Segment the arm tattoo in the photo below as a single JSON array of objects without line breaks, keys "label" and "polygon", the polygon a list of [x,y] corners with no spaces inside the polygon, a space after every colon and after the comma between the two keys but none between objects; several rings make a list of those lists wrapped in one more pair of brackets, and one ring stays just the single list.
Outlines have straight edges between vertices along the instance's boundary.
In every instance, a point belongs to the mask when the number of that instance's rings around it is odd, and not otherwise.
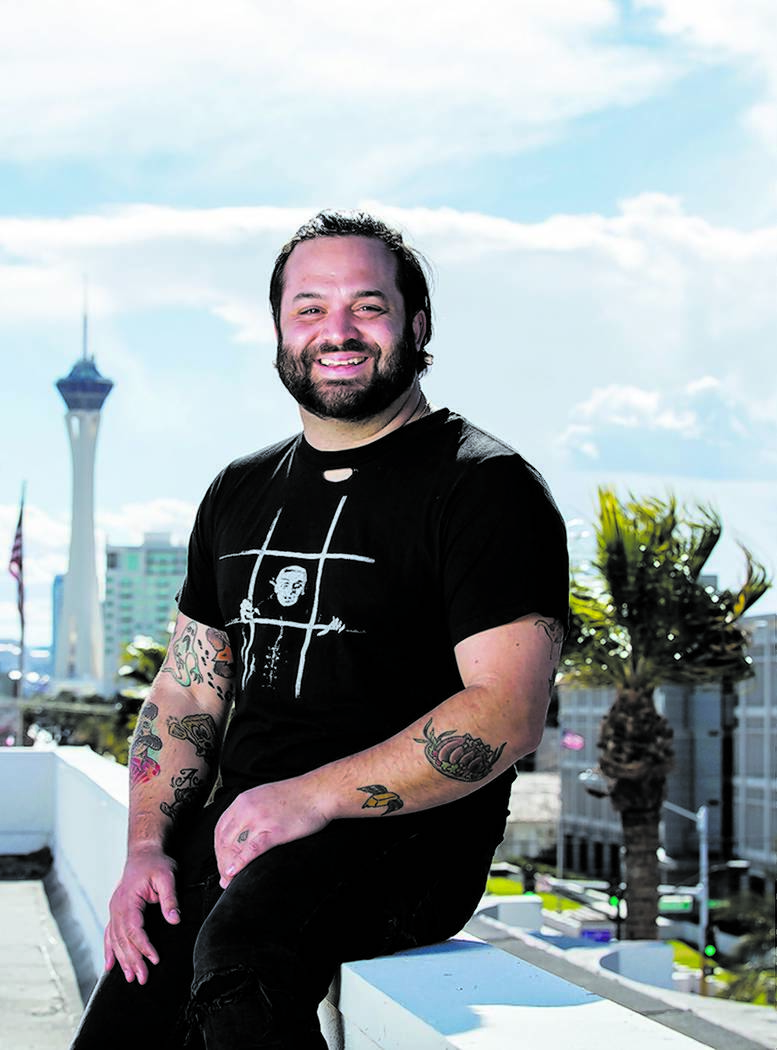
[{"label": "arm tattoo", "polygon": [[173,789],[174,800],[171,804],[164,801],[160,803],[160,811],[174,821],[179,817],[182,810],[190,807],[195,800],[202,782],[197,774],[197,770],[193,768],[182,768],[178,775],[171,778],[170,785]]},{"label": "arm tattoo", "polygon": [[199,626],[195,621],[190,621],[183,630],[180,636],[174,639],[170,650],[174,665],[167,663],[162,669],[171,674],[178,683],[186,688],[196,684],[206,683],[224,703],[231,704],[235,694],[233,681],[235,674],[233,657],[229,639],[225,632],[209,627],[205,629],[205,642],[201,637]]},{"label": "arm tattoo", "polygon": [[[234,661],[228,636],[223,632],[210,627],[206,629],[206,638],[212,649],[212,670],[206,667],[206,677],[208,685],[212,688],[223,702],[231,703],[234,698],[234,686],[229,680],[234,678]],[[211,658],[211,652],[205,648],[203,655],[206,660]],[[223,681],[217,681],[214,675]]]},{"label": "arm tattoo", "polygon": [[547,638],[550,644],[549,654],[554,663],[556,662],[560,651],[564,636],[564,631],[560,622],[556,619],[551,620],[543,619],[537,619],[534,624],[535,627],[543,631]]},{"label": "arm tattoo", "polygon": [[460,734],[455,730],[445,730],[437,736],[434,731],[431,718],[423,728],[423,739],[415,738],[415,742],[425,744],[424,753],[429,762],[438,772],[451,779],[467,782],[479,781],[489,774],[500,757],[506,745],[504,741],[498,748],[493,749],[479,738],[473,737],[468,733]]},{"label": "arm tattoo", "polygon": [[160,752],[163,746],[163,742],[157,734],[155,721],[158,716],[158,707],[152,701],[146,701],[139,714],[135,734],[131,743],[129,768],[131,784],[137,784],[146,782],[160,774],[160,765],[149,755],[149,751]]},{"label": "arm tattoo", "polygon": [[171,649],[175,664],[174,668],[166,664],[162,670],[172,674],[176,682],[185,687],[189,687],[194,683],[201,683],[203,678],[195,645],[197,627],[195,621],[190,621],[184,629],[180,637],[173,641]]},{"label": "arm tattoo", "polygon": [[218,749],[218,733],[215,721],[211,715],[204,713],[197,713],[184,716],[179,719],[172,716],[167,719],[167,726],[170,736],[182,740],[186,740],[194,745],[196,755],[205,759],[208,766],[212,766],[215,762]]},{"label": "arm tattoo", "polygon": [[548,690],[551,697],[555,684],[558,664],[564,637],[564,629],[558,620],[536,619],[534,626],[543,631],[548,639],[550,646],[549,657],[553,667],[548,681]]},{"label": "arm tattoo", "polygon": [[402,808],[404,804],[402,800],[398,794],[388,790],[384,785],[373,785],[356,788],[358,790],[367,793],[370,797],[364,802],[361,808],[380,808],[385,810],[385,813],[390,813]]}]

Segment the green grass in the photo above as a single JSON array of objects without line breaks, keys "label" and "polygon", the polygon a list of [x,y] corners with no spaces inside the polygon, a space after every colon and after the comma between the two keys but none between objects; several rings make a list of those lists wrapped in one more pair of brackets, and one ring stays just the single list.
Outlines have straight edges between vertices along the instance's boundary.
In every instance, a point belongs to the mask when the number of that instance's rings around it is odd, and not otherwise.
[{"label": "green grass", "polygon": [[486,890],[489,894],[501,896],[516,895],[521,895],[523,892],[523,886],[521,882],[502,876],[492,876],[487,879]]},{"label": "green grass", "polygon": [[[501,876],[492,876],[487,881],[486,889],[487,893],[498,896],[522,895],[523,891],[522,882]],[[550,911],[567,911],[576,910],[582,906],[578,903],[556,895],[547,893],[536,894],[542,899],[543,908]]]}]

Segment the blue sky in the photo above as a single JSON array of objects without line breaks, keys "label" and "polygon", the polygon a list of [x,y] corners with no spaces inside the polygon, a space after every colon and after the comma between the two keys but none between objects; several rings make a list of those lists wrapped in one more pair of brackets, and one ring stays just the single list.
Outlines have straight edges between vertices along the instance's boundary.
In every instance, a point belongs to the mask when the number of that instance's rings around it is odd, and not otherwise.
[{"label": "blue sky", "polygon": [[[509,441],[545,472],[569,521],[590,521],[597,484],[716,505],[726,530],[713,564],[725,585],[735,585],[741,570],[738,539],[777,571],[777,372],[773,364],[777,314],[777,31],[767,0],[536,0],[424,6],[404,0],[323,5],[304,0],[273,4],[253,0],[124,2],[0,0],[0,350],[5,378],[0,416],[0,531],[10,547],[22,479],[28,482],[27,567],[30,639],[43,644],[50,636],[50,578],[66,567],[71,472],[61,402],[53,384],[80,356],[82,276],[89,278],[90,344],[100,370],[117,384],[105,405],[98,453],[96,498],[99,541],[139,542],[143,531],[169,530],[184,540],[201,492],[224,461],[297,430],[296,412],[275,377],[266,288],[274,253],[300,222],[321,207],[369,207],[402,228],[434,266],[436,328],[427,392]],[[0,637],[15,634],[13,580],[0,582]],[[772,593],[756,609],[777,610]]]}]

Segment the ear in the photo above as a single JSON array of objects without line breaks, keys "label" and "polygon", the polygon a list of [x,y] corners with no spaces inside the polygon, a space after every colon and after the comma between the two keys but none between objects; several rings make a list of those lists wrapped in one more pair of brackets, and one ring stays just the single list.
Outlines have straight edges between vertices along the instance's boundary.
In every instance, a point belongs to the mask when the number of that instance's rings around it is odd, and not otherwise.
[{"label": "ear", "polygon": [[422,311],[418,311],[413,319],[412,326],[415,340],[416,350],[421,350],[426,333],[427,327],[426,314]]}]

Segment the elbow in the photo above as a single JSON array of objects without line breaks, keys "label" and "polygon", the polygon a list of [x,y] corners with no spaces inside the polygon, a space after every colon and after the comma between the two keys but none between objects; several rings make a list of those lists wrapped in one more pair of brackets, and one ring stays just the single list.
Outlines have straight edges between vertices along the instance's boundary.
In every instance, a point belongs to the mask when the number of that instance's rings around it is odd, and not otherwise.
[{"label": "elbow", "polygon": [[536,751],[539,747],[542,740],[544,729],[544,725],[537,728],[531,727],[524,725],[515,736],[513,761],[516,761]]}]

